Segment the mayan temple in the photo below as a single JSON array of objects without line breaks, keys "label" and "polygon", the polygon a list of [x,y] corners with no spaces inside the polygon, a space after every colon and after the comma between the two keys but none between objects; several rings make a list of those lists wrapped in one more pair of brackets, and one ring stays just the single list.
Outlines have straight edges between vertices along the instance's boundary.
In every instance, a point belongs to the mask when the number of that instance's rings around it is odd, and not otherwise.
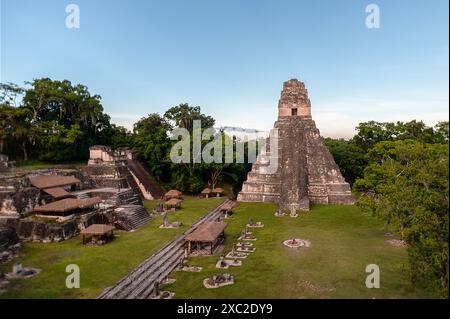
[{"label": "mayan temple", "polygon": [[[260,154],[248,175],[238,196],[238,201],[247,202],[274,202],[279,204],[279,213],[288,211],[293,215],[298,210],[309,210],[310,203],[331,204],[353,204],[355,201],[349,185],[343,177],[331,154],[325,145],[320,133],[311,117],[311,104],[304,83],[292,78],[284,83],[278,107],[278,119],[273,126],[278,130],[278,154],[270,154],[270,143],[266,143],[265,153]],[[268,173],[269,157],[278,158],[278,168]]]}]

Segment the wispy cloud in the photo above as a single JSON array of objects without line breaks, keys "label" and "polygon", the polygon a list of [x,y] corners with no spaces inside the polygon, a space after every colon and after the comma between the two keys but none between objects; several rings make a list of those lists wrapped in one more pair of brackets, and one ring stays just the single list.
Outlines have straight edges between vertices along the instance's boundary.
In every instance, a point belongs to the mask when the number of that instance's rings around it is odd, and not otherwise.
[{"label": "wispy cloud", "polygon": [[[318,128],[324,137],[349,138],[355,134],[355,128],[359,123],[372,120],[383,122],[410,121],[414,119],[423,121],[430,126],[434,126],[437,122],[448,120],[449,116],[448,106],[450,101],[444,98],[426,99],[386,99],[355,98],[346,100],[320,101],[312,105],[312,114]],[[264,104],[251,106],[247,105],[240,107],[233,106],[230,110],[221,107],[218,112],[214,112],[214,108],[209,108],[209,114],[216,118],[216,126],[237,126],[246,128],[250,127],[262,131],[270,131],[277,117],[277,108]],[[133,124],[146,115],[135,113],[112,113],[111,118],[113,123],[132,130]]]}]

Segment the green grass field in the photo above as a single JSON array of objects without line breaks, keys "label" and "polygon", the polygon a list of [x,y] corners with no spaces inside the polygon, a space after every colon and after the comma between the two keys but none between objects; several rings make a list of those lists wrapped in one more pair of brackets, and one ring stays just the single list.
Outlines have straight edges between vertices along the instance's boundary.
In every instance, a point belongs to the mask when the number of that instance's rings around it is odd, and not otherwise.
[{"label": "green grass field", "polygon": [[52,163],[40,161],[38,160],[29,160],[27,161],[17,161],[16,163],[16,167],[25,170],[38,170],[42,169],[63,168],[74,168],[86,165],[86,161],[76,161],[59,164]]},{"label": "green grass field", "polygon": [[[265,228],[252,228],[252,233],[259,239],[253,243],[257,250],[244,260],[242,267],[231,267],[224,271],[214,268],[220,254],[212,257],[194,257],[189,259],[189,265],[204,266],[203,272],[198,273],[176,272],[171,275],[178,281],[161,289],[176,292],[175,298],[422,298],[436,297],[412,286],[408,278],[406,249],[386,244],[385,230],[380,222],[369,216],[362,214],[356,206],[331,206],[319,205],[313,206],[310,212],[301,214],[298,218],[282,217],[274,217],[276,206],[271,204],[247,203],[238,203],[233,218],[228,221],[226,246],[223,255],[229,251],[251,216],[254,221],[263,221]],[[235,276],[235,284],[216,289],[205,289],[202,284],[203,279],[217,273],[228,272]],[[365,267],[369,264],[377,264],[380,268],[381,287],[377,289],[368,289],[365,285]],[[284,247],[282,241],[293,237],[311,240],[311,247],[297,250]]]},{"label": "green grass field", "polygon": [[[0,294],[0,298],[94,298],[100,294],[104,288],[110,286],[127,274],[135,267],[170,240],[180,234],[201,217],[218,205],[225,198],[216,198],[199,200],[192,198],[187,198],[183,201],[181,210],[169,215],[169,221],[181,221],[184,226],[178,229],[161,229],[157,227],[162,224],[162,217],[158,216],[148,224],[133,232],[116,231],[117,236],[113,242],[99,247],[82,245],[80,236],[71,239],[60,243],[43,244],[37,243],[25,243],[19,254],[19,257],[7,264],[0,267],[2,271],[9,272],[14,262],[19,261],[26,267],[33,267],[42,269],[41,273],[32,278],[24,280],[14,280],[7,286],[8,292]],[[76,264],[80,267],[81,287],[77,289],[67,289],[65,285],[65,279],[67,275],[64,268],[69,264]],[[146,201],[145,206],[149,209],[156,205],[156,201]]]},{"label": "green grass field", "polygon": [[[412,286],[408,278],[406,249],[389,245],[384,235],[387,231],[378,220],[364,214],[355,206],[331,206],[319,205],[313,206],[311,211],[296,218],[273,216],[277,206],[271,204],[249,203],[238,203],[232,218],[227,221],[225,253],[229,251],[250,217],[265,224],[265,228],[252,228],[253,234],[259,239],[253,243],[257,250],[243,261],[243,266],[221,270],[214,268],[219,256],[189,258],[189,264],[203,266],[203,271],[199,273],[175,272],[171,275],[178,280],[174,283],[161,288],[176,292],[175,298],[432,298],[437,296]],[[170,221],[181,220],[185,226],[181,229],[158,229],[163,217],[157,217],[149,224],[134,232],[117,232],[118,237],[110,244],[99,247],[89,247],[81,245],[81,238],[77,237],[61,243],[45,244],[26,243],[20,252],[19,258],[2,267],[2,271],[10,271],[13,262],[19,260],[27,267],[41,268],[42,272],[34,278],[12,281],[0,298],[94,298],[105,288],[113,284],[171,239],[180,233],[224,199],[220,198],[205,199],[187,198],[183,201],[183,209],[170,215]],[[205,289],[202,284],[204,278],[220,272],[231,272],[235,278],[235,284],[217,289]],[[72,263],[79,265],[81,270],[81,289],[67,289],[65,285],[65,266]],[[381,272],[381,289],[368,289],[365,285],[365,267],[369,264],[378,264]],[[284,247],[282,241],[293,237],[311,240],[311,247],[295,250]],[[156,201],[146,201],[145,206],[150,210],[156,205]]]}]

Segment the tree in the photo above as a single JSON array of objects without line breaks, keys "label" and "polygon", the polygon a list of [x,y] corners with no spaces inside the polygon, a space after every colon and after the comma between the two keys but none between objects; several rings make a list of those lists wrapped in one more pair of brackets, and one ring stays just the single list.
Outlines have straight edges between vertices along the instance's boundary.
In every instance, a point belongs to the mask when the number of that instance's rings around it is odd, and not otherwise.
[{"label": "tree", "polygon": [[0,105],[3,105],[16,107],[17,105],[17,99],[23,95],[25,91],[25,89],[16,85],[16,84],[9,82],[7,83],[0,83]]},{"label": "tree", "polygon": [[352,138],[355,144],[361,147],[365,150],[369,149],[378,142],[383,141],[392,140],[396,138],[399,134],[397,126],[393,123],[385,123],[373,121],[361,123],[356,127],[357,134]]},{"label": "tree", "polygon": [[421,141],[425,143],[445,143],[448,139],[448,122],[441,122],[436,125],[434,130],[432,127],[427,127],[424,122],[413,120],[408,122],[378,122],[372,121],[361,123],[356,127],[357,134],[353,137],[352,141],[358,146],[367,151],[373,147],[376,143],[383,141],[390,141],[411,139]]},{"label": "tree", "polygon": [[354,185],[354,190],[359,194],[358,205],[384,220],[388,224],[397,228],[403,239],[407,242],[410,262],[410,272],[412,281],[425,286],[430,286],[440,291],[444,296],[448,296],[449,265],[448,252],[449,239],[448,234],[449,191],[448,144],[429,144],[413,140],[400,140],[398,141],[384,141],[376,144],[371,152],[371,157],[375,160],[364,169],[364,178],[357,180]]},{"label": "tree", "polygon": [[[79,84],[74,85],[69,81],[54,81],[45,77],[27,83],[30,87],[23,89],[12,83],[0,84],[0,120],[2,128],[0,135],[0,148],[3,152],[5,144],[9,145],[8,154],[17,156],[19,147],[24,161],[31,157],[56,162],[87,158],[89,146],[96,144],[110,144],[116,132],[115,127],[111,127],[109,115],[104,114],[100,95],[91,95],[87,87]],[[22,103],[18,105],[18,98],[23,95]]]},{"label": "tree", "polygon": [[134,125],[131,146],[137,151],[139,156],[143,159],[150,171],[158,181],[170,181],[170,168],[171,164],[168,156],[172,143],[168,136],[168,131],[172,128],[168,120],[155,113],[147,115],[149,116],[142,118]]},{"label": "tree", "polygon": [[341,172],[346,181],[352,185],[356,179],[362,177],[364,168],[367,164],[368,160],[366,153],[363,148],[357,145],[352,140],[348,141],[342,139],[338,139],[326,138],[325,143],[328,148],[333,156],[336,163],[340,169]]},{"label": "tree", "polygon": [[[201,137],[205,129],[212,128],[216,122],[213,118],[202,113],[200,106],[192,107],[185,103],[171,108],[165,112],[164,117],[168,123],[171,123],[172,127],[183,128],[189,132],[190,136],[190,150],[194,150],[193,149],[194,132]],[[183,191],[183,190],[192,193],[196,193],[200,192],[206,182],[204,177],[207,173],[208,169],[206,163],[197,163],[193,160],[195,156],[201,154],[195,154],[191,151],[191,157],[189,162],[175,163],[171,163],[171,179],[174,186]],[[194,120],[200,120],[201,124],[199,128],[194,128]],[[201,140],[202,148],[209,142]],[[176,141],[172,141],[171,146],[178,142]]]},{"label": "tree", "polygon": [[189,104],[185,103],[171,108],[165,112],[164,117],[170,121],[173,122],[174,126],[187,129],[191,134],[193,131],[193,120],[201,120],[201,128],[204,129],[214,126],[215,120],[210,116],[205,115],[201,113],[201,106],[190,107]]},{"label": "tree", "polygon": [[436,139],[438,143],[448,143],[449,141],[449,123],[448,121],[444,121],[442,122],[438,122],[435,126],[435,130],[437,137]]},{"label": "tree", "polygon": [[107,135],[111,137],[111,141],[110,146],[113,149],[115,149],[123,147],[131,147],[132,145],[133,134],[126,129],[125,127],[119,126],[112,124],[108,129]]}]

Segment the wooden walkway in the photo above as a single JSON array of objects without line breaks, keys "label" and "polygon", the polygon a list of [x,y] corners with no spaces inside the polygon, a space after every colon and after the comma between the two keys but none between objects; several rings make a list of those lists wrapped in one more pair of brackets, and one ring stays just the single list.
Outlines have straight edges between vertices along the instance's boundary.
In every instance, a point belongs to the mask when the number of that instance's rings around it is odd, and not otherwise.
[{"label": "wooden walkway", "polygon": [[206,215],[201,218],[191,227],[182,234],[167,244],[158,251],[143,262],[126,276],[111,287],[105,289],[98,298],[101,299],[146,299],[151,295],[157,282],[161,282],[175,269],[181,264],[184,258],[184,248],[185,236],[192,232],[201,224],[206,221],[213,221],[218,219],[222,214],[220,208],[226,204],[233,204],[234,202],[228,199]]}]

